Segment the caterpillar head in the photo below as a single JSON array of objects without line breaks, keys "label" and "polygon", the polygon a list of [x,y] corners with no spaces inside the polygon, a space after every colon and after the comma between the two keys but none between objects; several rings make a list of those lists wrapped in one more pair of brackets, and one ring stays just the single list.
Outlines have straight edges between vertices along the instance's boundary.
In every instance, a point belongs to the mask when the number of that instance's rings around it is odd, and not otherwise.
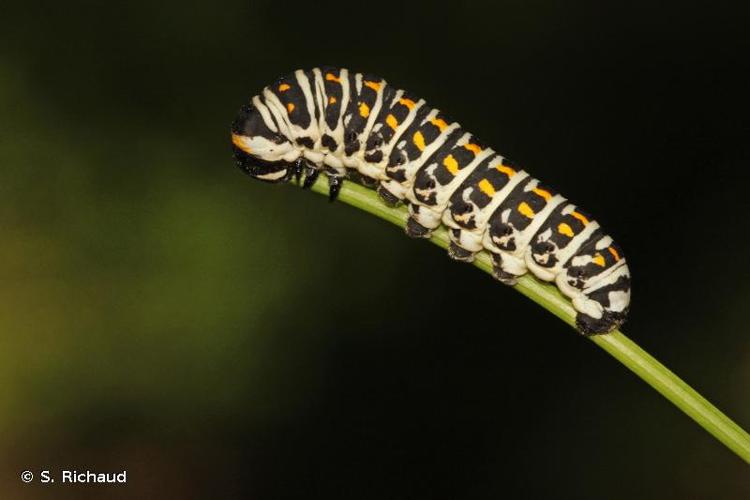
[{"label": "caterpillar head", "polygon": [[270,128],[260,113],[252,105],[243,105],[232,125],[232,140],[234,157],[239,168],[254,178],[268,182],[281,182],[289,179],[292,171],[292,163],[299,157],[300,153],[288,138]]}]

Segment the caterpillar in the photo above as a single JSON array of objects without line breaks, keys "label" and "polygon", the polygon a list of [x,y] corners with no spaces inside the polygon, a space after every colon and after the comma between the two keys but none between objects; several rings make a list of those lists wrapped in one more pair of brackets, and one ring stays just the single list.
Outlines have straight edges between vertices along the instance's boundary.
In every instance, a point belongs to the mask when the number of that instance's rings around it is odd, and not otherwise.
[{"label": "caterpillar", "polygon": [[405,231],[411,237],[426,238],[442,224],[448,228],[450,242],[448,253],[455,260],[471,262],[478,251],[486,250],[492,257],[494,277],[511,286],[528,271],[541,280],[553,282],[576,310],[576,326],[583,335],[604,334],[618,327],[627,317],[630,299],[630,275],[622,250],[590,215],[480,141],[441,111],[412,94],[389,85],[383,78],[339,68],[324,67],[297,71],[279,79],[242,107],[231,127],[232,150],[238,167],[254,178],[268,182],[286,182],[294,178],[308,189],[322,172],[328,179],[330,200],[334,201],[346,177],[376,190],[384,202],[392,206],[401,202],[408,205],[409,216]]}]

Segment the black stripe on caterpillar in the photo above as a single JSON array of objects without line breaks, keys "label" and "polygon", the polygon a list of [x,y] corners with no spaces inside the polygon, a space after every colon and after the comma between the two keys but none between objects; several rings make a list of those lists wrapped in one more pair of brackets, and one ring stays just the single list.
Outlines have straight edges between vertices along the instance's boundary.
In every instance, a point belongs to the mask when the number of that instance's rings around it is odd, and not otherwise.
[{"label": "black stripe on caterpillar", "polygon": [[514,284],[518,277],[530,271],[539,279],[555,283],[577,311],[576,325],[583,334],[603,334],[616,328],[626,319],[630,298],[630,274],[622,251],[592,217],[491,149],[437,109],[405,91],[391,87],[381,78],[337,68],[316,68],[306,71],[300,70],[279,79],[242,107],[232,126],[233,151],[238,166],[252,177],[269,182],[283,182],[304,177],[303,187],[310,187],[321,172],[328,177],[331,200],[335,199],[345,177],[376,189],[386,204],[407,203],[410,216],[405,230],[411,237],[427,237],[443,223],[450,231],[449,255],[456,260],[469,261],[482,249],[492,254],[495,277],[506,284]]}]

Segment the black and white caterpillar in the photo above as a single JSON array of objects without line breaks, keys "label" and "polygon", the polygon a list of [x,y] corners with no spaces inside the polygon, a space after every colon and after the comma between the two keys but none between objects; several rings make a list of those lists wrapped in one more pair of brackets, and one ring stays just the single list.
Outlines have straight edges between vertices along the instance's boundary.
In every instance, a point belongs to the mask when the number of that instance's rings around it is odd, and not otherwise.
[{"label": "black and white caterpillar", "polygon": [[427,237],[443,223],[449,229],[451,258],[470,262],[476,253],[486,249],[493,258],[495,277],[506,284],[514,284],[517,278],[529,271],[542,280],[554,282],[561,292],[572,300],[578,328],[584,335],[610,332],[625,320],[630,302],[630,278],[623,252],[592,217],[494,151],[441,112],[408,92],[391,87],[381,78],[336,68],[313,68],[280,78],[243,106],[232,126],[233,153],[239,167],[254,178],[270,182],[284,182],[304,176],[303,188],[311,186],[322,171],[328,177],[331,199],[335,199],[345,177],[376,189],[386,204],[407,203],[410,216],[405,230],[411,237]]}]

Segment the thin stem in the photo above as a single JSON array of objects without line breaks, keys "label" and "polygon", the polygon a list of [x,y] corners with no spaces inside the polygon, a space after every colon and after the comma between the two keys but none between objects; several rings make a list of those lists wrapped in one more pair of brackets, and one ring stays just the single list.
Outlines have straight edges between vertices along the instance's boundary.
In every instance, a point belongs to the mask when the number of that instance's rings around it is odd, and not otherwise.
[{"label": "thin stem", "polygon": [[[617,330],[608,334],[587,337],[615,358],[665,397],[750,465],[750,435],[683,381],[621,332]],[[569,301],[552,285],[542,282],[527,274],[520,278],[514,288],[571,326],[575,326],[575,311]],[[389,208],[380,200],[375,192],[353,182],[345,182],[337,199],[404,228],[408,214],[404,206]],[[446,249],[449,243],[446,229],[442,227],[433,233],[430,242]],[[492,271],[491,259],[486,252],[480,252],[474,262],[475,266],[488,273]],[[314,192],[327,195],[329,189],[324,175],[311,187]]]}]

